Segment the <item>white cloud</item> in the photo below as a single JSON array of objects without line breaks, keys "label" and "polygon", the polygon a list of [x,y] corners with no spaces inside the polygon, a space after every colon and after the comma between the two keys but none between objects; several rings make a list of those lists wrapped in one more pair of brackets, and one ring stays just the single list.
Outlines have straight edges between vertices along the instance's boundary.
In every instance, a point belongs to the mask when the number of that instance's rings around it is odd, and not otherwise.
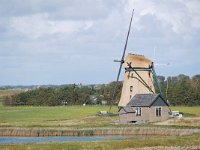
[{"label": "white cloud", "polygon": [[156,1],[150,0],[151,1],[141,0],[129,0],[128,5],[134,8],[135,8],[136,13],[137,12],[135,17],[136,17],[137,22],[141,22],[138,25],[140,30],[140,28],[145,26],[142,22],[142,17],[148,15],[153,16],[159,21],[162,23],[163,29],[170,29],[177,34],[186,34],[192,32],[191,28],[200,28],[200,1],[196,0],[184,0],[180,1],[176,0],[165,1],[165,0]]},{"label": "white cloud", "polygon": [[[18,84],[23,83],[30,84],[35,82],[39,83],[45,81],[47,82],[45,77],[50,76],[48,81],[63,83],[76,82],[88,82],[92,83],[99,82],[108,82],[115,79],[118,64],[113,63],[113,59],[120,59],[124,44],[133,7],[135,10],[132,27],[127,48],[127,53],[139,53],[151,58],[153,55],[153,49],[156,45],[156,54],[158,63],[165,63],[170,62],[169,72],[172,74],[184,73],[186,67],[188,70],[188,74],[194,73],[194,65],[196,72],[200,69],[198,56],[200,55],[199,46],[200,40],[199,36],[200,28],[200,0],[161,0],[157,1],[153,0],[108,0],[110,1],[102,0],[61,0],[57,1],[53,0],[25,0],[8,2],[7,0],[2,0],[0,7],[0,54],[1,60],[0,66],[3,70],[0,74],[1,81],[0,84],[14,82]],[[15,78],[14,74],[20,78],[21,74],[26,74],[30,81],[23,82],[23,79]],[[163,73],[165,75],[167,70],[161,68],[157,74]],[[84,74],[85,78],[79,78],[79,74]],[[77,74],[76,78],[73,74]],[[55,77],[63,77],[61,78],[53,78]]]},{"label": "white cloud", "polygon": [[190,15],[191,23],[192,27],[199,29],[200,29],[200,10],[199,12],[200,8],[200,1],[198,0],[192,0],[188,1],[185,1],[185,4],[188,10],[188,12],[191,16]]},{"label": "white cloud", "polygon": [[37,38],[54,34],[65,34],[70,35],[75,32],[77,32],[81,30],[87,30],[92,27],[93,23],[92,21],[83,21],[59,20],[53,20],[49,19],[49,15],[45,13],[46,14],[36,14],[28,16],[16,17],[12,17],[10,21],[10,26],[13,30],[30,38]]}]

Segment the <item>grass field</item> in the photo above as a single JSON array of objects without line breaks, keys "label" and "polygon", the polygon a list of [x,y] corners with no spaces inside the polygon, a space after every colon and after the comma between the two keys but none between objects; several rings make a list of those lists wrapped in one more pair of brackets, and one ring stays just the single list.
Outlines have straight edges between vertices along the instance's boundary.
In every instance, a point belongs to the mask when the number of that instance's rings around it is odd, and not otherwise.
[{"label": "grass field", "polygon": [[[29,106],[9,107],[0,105],[0,127],[11,127],[9,126],[16,127],[70,127],[74,126],[75,127],[83,125],[88,126],[105,126],[110,121],[113,119],[116,120],[118,116],[108,117],[96,117],[95,114],[99,111],[103,110],[107,110],[110,108],[107,106],[69,106],[63,107],[65,106],[47,107],[33,107]],[[117,113],[117,107],[113,107],[112,110],[115,113]]]},{"label": "grass field", "polygon": [[[65,106],[48,107],[40,106],[42,107],[22,106],[12,107],[4,106],[0,103],[0,127],[63,127],[68,128],[91,127],[102,127],[111,126],[115,124],[118,120],[117,109],[116,105],[112,107],[112,112],[117,115],[110,117],[100,117],[94,115],[99,111],[104,110],[109,110],[109,106],[69,106],[63,107]],[[178,110],[190,117],[192,116],[196,117],[200,117],[200,106],[195,106],[197,107],[171,107],[172,110]]]},{"label": "grass field", "polygon": [[187,117],[193,116],[200,117],[200,106],[191,107],[181,106],[174,106],[170,108],[175,111],[176,110],[180,111],[178,112],[183,112],[183,115]]},{"label": "grass field", "polygon": [[[117,106],[112,106],[112,112],[117,115],[116,116],[108,117],[98,117],[94,115],[99,111],[104,110],[109,110],[109,106],[67,106],[45,107],[21,106],[13,107],[3,106],[0,101],[0,127],[64,127],[68,128],[68,127],[72,128],[83,127],[99,127],[110,126],[114,125],[114,123],[118,121],[117,110],[118,110]],[[172,110],[179,110],[179,111],[184,113],[184,117],[200,117],[200,106],[192,107],[178,106],[180,107],[171,107]],[[0,90],[0,98],[3,96],[9,95],[13,95],[13,94],[22,92],[22,90]]]}]

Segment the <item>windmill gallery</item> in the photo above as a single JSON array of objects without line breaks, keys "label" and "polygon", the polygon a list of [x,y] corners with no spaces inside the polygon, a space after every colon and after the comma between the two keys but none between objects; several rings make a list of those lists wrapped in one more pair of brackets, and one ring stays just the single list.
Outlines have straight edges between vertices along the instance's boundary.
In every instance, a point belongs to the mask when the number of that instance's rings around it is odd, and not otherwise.
[{"label": "windmill gallery", "polygon": [[[121,124],[134,123],[139,123],[154,122],[168,120],[170,111],[168,102],[163,98],[161,90],[159,84],[157,80],[156,73],[154,67],[154,63],[149,59],[142,55],[130,54],[124,59],[130,31],[133,17],[134,10],[133,10],[130,23],[125,45],[123,53],[121,60],[116,62],[120,62],[119,72],[118,73],[116,82],[118,83],[120,74],[121,73],[122,65],[124,66],[125,70],[123,86],[120,100],[118,104],[119,112],[119,121]],[[116,88],[115,86],[113,97],[115,94]],[[155,93],[155,88],[157,89],[158,93]]]}]

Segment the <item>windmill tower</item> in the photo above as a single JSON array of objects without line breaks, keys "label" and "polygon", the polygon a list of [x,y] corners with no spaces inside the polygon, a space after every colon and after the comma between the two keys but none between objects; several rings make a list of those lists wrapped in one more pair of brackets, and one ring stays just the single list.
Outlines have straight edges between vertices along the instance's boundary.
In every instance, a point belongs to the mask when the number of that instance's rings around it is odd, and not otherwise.
[{"label": "windmill tower", "polygon": [[121,97],[118,105],[119,107],[123,107],[127,105],[128,103],[132,98],[134,96],[137,94],[155,94],[154,79],[154,74],[152,69],[153,67],[153,62],[149,59],[142,55],[128,54],[128,55],[124,63],[125,73],[124,80]]}]

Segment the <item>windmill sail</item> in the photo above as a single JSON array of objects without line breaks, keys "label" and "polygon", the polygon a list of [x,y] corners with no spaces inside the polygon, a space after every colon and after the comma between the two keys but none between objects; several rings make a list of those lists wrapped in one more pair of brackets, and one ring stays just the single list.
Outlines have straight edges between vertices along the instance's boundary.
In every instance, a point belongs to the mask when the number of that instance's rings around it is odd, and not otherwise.
[{"label": "windmill sail", "polygon": [[116,92],[117,84],[118,84],[121,71],[123,63],[124,63],[124,59],[127,47],[129,36],[131,28],[132,21],[134,12],[134,9],[133,9],[130,22],[129,25],[129,27],[127,35],[125,44],[121,60],[117,62],[120,62],[120,66],[118,71],[116,83],[113,91],[112,100],[111,99],[110,104],[109,113],[111,111],[112,103],[114,102],[112,102],[114,99]]}]

